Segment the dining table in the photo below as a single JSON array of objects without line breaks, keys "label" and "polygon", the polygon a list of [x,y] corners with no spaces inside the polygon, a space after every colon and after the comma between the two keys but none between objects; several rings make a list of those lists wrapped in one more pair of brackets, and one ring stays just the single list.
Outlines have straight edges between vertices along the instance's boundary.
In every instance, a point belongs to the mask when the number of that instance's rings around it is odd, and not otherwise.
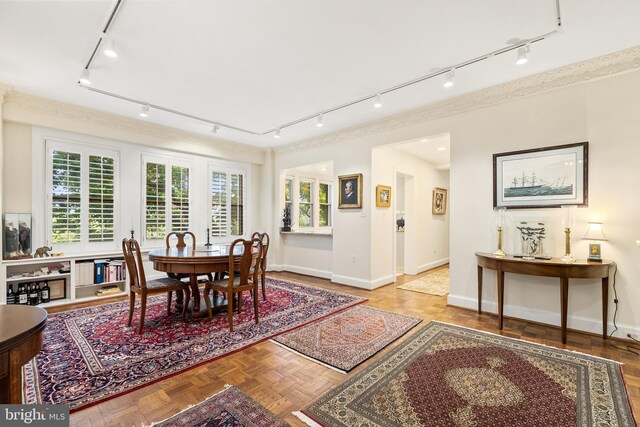
[{"label": "dining table", "polygon": [[[200,246],[192,247],[188,246],[181,248],[176,247],[153,249],[149,251],[148,258],[153,264],[153,269],[173,275],[188,275],[193,299],[192,316],[197,318],[207,316],[207,311],[199,289],[198,276],[213,273],[221,273],[229,270],[229,256],[230,244],[213,244],[209,246]],[[236,245],[234,249],[234,266],[238,266],[243,252],[243,245]],[[223,297],[219,297],[221,301],[216,301],[217,296],[213,295],[212,307],[217,311],[227,308],[221,303]],[[178,300],[177,304],[181,305],[182,301]]]}]

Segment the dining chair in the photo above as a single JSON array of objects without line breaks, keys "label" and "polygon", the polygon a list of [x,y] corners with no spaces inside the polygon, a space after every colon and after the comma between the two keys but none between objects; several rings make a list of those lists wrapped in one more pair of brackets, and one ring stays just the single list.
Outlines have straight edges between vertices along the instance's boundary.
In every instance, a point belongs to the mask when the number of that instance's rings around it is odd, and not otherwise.
[{"label": "dining chair", "polygon": [[[168,233],[165,239],[166,244],[166,248],[171,248],[171,242],[174,236],[177,240],[175,247],[179,249],[184,249],[187,245],[185,241],[185,237],[190,237],[192,246],[194,249],[197,245],[196,242],[196,238],[194,233],[189,231],[181,232],[174,232],[176,231]],[[179,273],[167,273],[168,277],[182,280],[183,279],[190,279],[189,274]],[[168,300],[168,310],[170,310],[173,292],[169,291],[167,294]],[[210,273],[206,275],[206,280],[213,280],[212,276]],[[178,304],[181,300],[182,298],[178,294],[179,291],[176,291]]]},{"label": "dining chair", "polygon": [[[230,332],[233,332],[233,313],[234,295],[238,294],[238,313],[241,313],[242,296],[242,292],[246,290],[252,291],[253,297],[255,322],[258,323],[258,280],[257,275],[259,262],[262,251],[262,243],[257,237],[250,240],[238,239],[230,244],[229,253],[229,258],[228,279],[223,279],[206,282],[204,292],[204,298],[210,320],[213,320],[211,302],[209,296],[210,290],[224,292],[227,297],[227,303],[228,319]],[[234,254],[236,245],[243,245],[243,251],[238,265],[234,261]]]},{"label": "dining chair", "polygon": [[[125,238],[122,242],[122,247],[128,273],[130,284],[130,301],[128,321],[127,326],[131,326],[135,304],[135,295],[139,293],[141,302],[140,309],[140,317],[138,333],[142,334],[146,310],[147,296],[174,291],[182,291],[185,296],[182,313],[182,319],[185,320],[188,302],[190,298],[190,285],[178,279],[169,277],[148,281],[146,279],[139,243],[134,239],[129,239]],[[170,314],[170,300],[168,300],[168,314]]]},{"label": "dining chair", "polygon": [[258,275],[260,276],[261,280],[263,298],[266,302],[266,277],[267,259],[267,255],[270,243],[270,237],[266,232],[262,233],[257,231],[252,234],[251,238],[258,238],[262,243],[262,251],[260,257],[260,261],[258,265]]}]

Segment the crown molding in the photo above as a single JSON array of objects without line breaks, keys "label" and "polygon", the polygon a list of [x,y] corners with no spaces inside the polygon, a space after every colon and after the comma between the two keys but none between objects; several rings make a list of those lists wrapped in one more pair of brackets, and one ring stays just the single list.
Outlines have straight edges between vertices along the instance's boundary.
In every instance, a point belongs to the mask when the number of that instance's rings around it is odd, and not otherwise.
[{"label": "crown molding", "polygon": [[407,112],[333,132],[324,136],[304,140],[273,148],[276,153],[300,151],[366,136],[373,135],[396,129],[478,109],[545,92],[598,79],[620,73],[640,69],[640,46],[634,47],[591,59],[473,92]]},{"label": "crown molding", "polygon": [[3,104],[6,95],[7,95],[13,91],[13,87],[9,85],[0,82],[0,104]]},{"label": "crown molding", "polygon": [[[42,117],[42,115],[59,119],[106,128],[110,130],[117,130],[148,137],[154,140],[170,141],[174,145],[178,143],[193,143],[203,145],[205,149],[211,149],[215,151],[230,154],[234,157],[249,157],[255,162],[263,157],[263,149],[245,144],[212,137],[208,138],[198,134],[110,113],[20,92],[8,92],[5,101],[5,111],[3,119],[50,127]],[[0,82],[0,95],[5,85]],[[262,163],[262,160],[256,162]]]}]

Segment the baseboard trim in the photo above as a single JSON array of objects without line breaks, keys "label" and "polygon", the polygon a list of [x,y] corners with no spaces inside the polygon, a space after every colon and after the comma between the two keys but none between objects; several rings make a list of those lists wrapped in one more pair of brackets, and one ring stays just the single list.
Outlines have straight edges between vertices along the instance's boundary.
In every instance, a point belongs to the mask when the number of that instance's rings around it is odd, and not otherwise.
[{"label": "baseboard trim", "polygon": [[423,272],[443,265],[448,264],[450,259],[448,257],[439,260],[428,263],[418,266],[418,274]]},{"label": "baseboard trim", "polygon": [[329,271],[291,265],[272,265],[266,270],[271,271],[285,271],[316,277],[327,279],[331,279],[332,273]]},{"label": "baseboard trim", "polygon": [[352,277],[348,276],[337,275],[333,274],[331,277],[331,281],[335,283],[347,285],[359,288],[368,290],[372,290],[372,282],[367,280]]},{"label": "baseboard trim", "polygon": [[371,288],[372,290],[389,284],[394,283],[396,275],[389,275],[371,281]]},{"label": "baseboard trim", "polygon": [[[527,320],[560,327],[560,313],[505,304],[504,309],[504,315],[513,318]],[[591,333],[598,335],[602,335],[602,322],[591,318],[577,316],[573,316],[569,314],[567,320],[567,327],[569,329]],[[478,303],[477,299],[459,295],[454,295],[450,294],[448,298],[448,305],[470,309],[477,310]],[[628,339],[627,334],[631,334],[636,336],[640,336],[640,329],[632,325],[617,323],[618,330],[612,336],[624,339]],[[482,300],[482,307],[483,312],[493,313],[497,315],[498,307],[497,302]],[[609,334],[614,328],[613,322],[608,322],[607,330]]]}]

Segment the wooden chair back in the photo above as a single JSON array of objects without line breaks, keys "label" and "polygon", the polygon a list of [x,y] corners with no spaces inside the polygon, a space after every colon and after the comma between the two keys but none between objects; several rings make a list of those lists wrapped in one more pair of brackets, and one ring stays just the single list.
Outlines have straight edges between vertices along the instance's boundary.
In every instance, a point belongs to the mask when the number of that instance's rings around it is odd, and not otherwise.
[{"label": "wooden chair back", "polygon": [[176,246],[179,250],[186,247],[185,239],[186,235],[191,237],[192,245],[195,249],[196,245],[196,239],[195,234],[189,231],[184,232],[173,232],[169,233],[166,237],[166,249],[171,247],[170,241],[173,236],[177,237],[177,242]]},{"label": "wooden chair back", "polygon": [[270,243],[270,236],[265,232],[261,233],[257,231],[252,234],[252,239],[256,238],[260,240],[262,244],[262,248],[260,260],[260,268],[262,271],[266,271],[267,265],[267,255]]},{"label": "wooden chair back", "polygon": [[[239,282],[236,287],[246,286],[249,285],[249,278],[253,268],[253,281],[255,284],[260,261],[260,256],[263,250],[262,243],[258,238],[252,238],[251,240],[237,239],[231,244],[229,251],[229,286],[234,286],[234,281],[239,273]],[[239,265],[235,265],[234,258],[234,254],[236,245],[243,245],[243,251]]]},{"label": "wooden chair back", "polygon": [[129,239],[125,238],[122,242],[123,255],[125,259],[127,271],[129,277],[131,290],[146,289],[146,278],[144,270],[141,252],[139,244],[135,239]]}]

